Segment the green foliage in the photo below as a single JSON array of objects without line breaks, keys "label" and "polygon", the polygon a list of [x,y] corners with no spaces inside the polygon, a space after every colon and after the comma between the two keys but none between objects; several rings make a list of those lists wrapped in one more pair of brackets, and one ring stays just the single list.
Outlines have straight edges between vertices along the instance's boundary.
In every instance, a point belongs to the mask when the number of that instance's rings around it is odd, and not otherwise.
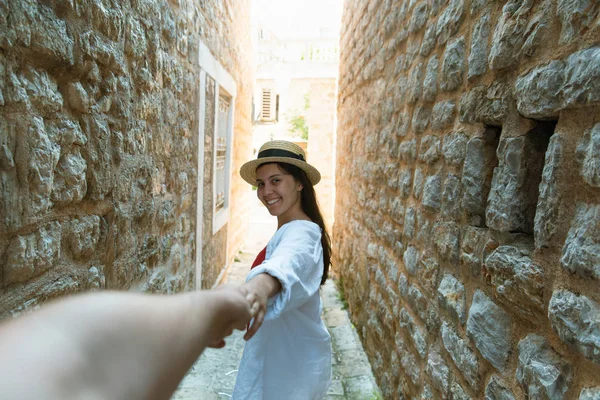
[{"label": "green foliage", "polygon": [[[296,110],[293,110],[291,116],[287,120],[291,127],[287,130],[293,135],[298,137],[304,140],[308,140],[309,129],[304,115],[304,112],[300,113]],[[310,106],[310,100],[308,92],[304,97],[304,107],[303,111],[306,111]]]},{"label": "green foliage", "polygon": [[295,136],[297,136],[304,140],[308,140],[308,126],[304,117],[300,115],[294,115],[288,119],[288,123],[292,126],[287,130]]},{"label": "green foliage", "polygon": [[338,298],[342,303],[342,309],[344,310],[348,309],[348,303],[346,299],[344,289],[343,283],[343,279],[340,275],[339,279],[334,281],[338,290],[337,294]]}]

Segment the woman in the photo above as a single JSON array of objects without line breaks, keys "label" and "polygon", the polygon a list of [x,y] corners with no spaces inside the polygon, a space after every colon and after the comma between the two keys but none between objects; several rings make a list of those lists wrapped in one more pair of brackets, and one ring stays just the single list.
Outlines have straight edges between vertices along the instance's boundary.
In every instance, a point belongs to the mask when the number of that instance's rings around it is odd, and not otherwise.
[{"label": "woman", "polygon": [[318,289],[326,281],[330,260],[331,249],[329,238],[317,203],[313,186],[320,181],[320,174],[317,169],[306,162],[303,149],[288,141],[271,141],[264,144],[259,151],[257,159],[243,165],[239,173],[245,181],[257,187],[257,197],[278,220],[278,229],[265,248],[258,256],[244,286],[258,297],[259,307],[258,312],[245,336],[246,344],[238,372],[232,399],[272,400],[291,399],[305,400],[321,399],[325,396],[331,379],[331,338],[321,319],[322,307]]}]

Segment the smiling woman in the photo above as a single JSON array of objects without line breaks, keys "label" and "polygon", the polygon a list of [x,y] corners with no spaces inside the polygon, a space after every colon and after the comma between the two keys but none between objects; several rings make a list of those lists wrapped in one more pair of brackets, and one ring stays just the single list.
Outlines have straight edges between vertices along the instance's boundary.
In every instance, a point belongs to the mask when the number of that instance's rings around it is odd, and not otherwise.
[{"label": "smiling woman", "polygon": [[284,224],[293,220],[311,220],[303,211],[300,202],[303,185],[276,163],[271,164],[264,164],[257,169],[257,196],[270,212],[270,214],[278,218],[278,229]]},{"label": "smiling woman", "polygon": [[331,378],[331,338],[321,319],[322,306],[318,288],[327,278],[331,251],[329,238],[315,196],[314,187],[320,180],[320,172],[305,161],[305,153],[298,145],[285,141],[272,141],[264,144],[259,151],[257,159],[243,165],[239,173],[245,181],[257,187],[257,197],[278,220],[278,230],[257,258],[244,286],[250,293],[254,293],[259,300],[260,308],[245,336],[246,344],[240,365],[232,399],[322,399],[326,394]]}]

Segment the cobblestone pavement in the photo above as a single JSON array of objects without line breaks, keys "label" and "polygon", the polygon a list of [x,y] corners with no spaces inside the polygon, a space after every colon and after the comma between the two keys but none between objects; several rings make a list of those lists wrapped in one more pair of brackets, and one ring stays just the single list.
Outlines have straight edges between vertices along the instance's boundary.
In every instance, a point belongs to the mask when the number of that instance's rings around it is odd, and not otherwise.
[{"label": "cobblestone pavement", "polygon": [[[324,309],[323,318],[332,337],[333,349],[333,380],[326,399],[368,400],[382,398],[372,375],[371,368],[355,330],[348,317],[333,281],[329,280],[321,289],[321,293]],[[223,349],[207,349],[189,372],[172,398],[174,400],[200,400],[229,399],[234,387],[238,365],[244,348],[243,332],[237,331],[226,340],[227,346]],[[276,220],[256,201],[251,220],[251,226],[242,250],[228,274],[226,279],[228,283],[243,283],[256,254],[263,248],[276,229]]]}]

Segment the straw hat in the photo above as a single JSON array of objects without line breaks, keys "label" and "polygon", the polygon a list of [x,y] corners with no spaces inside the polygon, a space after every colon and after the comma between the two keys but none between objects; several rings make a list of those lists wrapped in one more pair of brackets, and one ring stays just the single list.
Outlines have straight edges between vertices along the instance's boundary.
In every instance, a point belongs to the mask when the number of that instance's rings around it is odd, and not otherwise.
[{"label": "straw hat", "polygon": [[320,181],[321,176],[318,170],[314,167],[306,162],[305,152],[301,147],[291,142],[280,140],[275,140],[264,143],[258,153],[257,159],[248,162],[243,165],[240,170],[241,177],[247,182],[252,185],[256,185],[256,170],[260,165],[268,163],[287,163],[298,167],[306,173],[310,182],[315,185]]}]

